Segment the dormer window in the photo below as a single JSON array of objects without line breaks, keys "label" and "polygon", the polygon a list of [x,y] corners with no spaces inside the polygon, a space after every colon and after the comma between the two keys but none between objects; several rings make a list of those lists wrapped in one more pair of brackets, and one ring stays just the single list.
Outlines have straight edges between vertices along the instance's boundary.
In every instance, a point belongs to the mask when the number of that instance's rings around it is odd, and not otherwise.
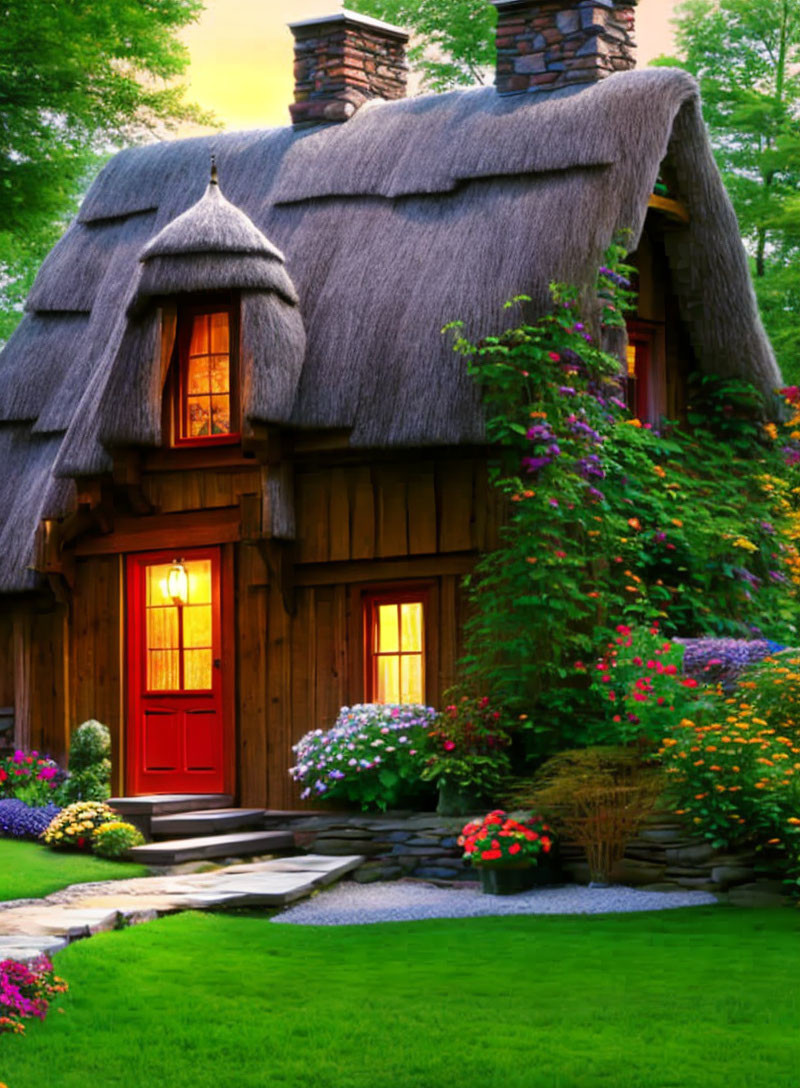
[{"label": "dormer window", "polygon": [[238,394],[237,312],[232,304],[185,306],[179,310],[174,381],[172,385],[172,426],[173,444],[177,446],[223,444],[238,441],[240,432]]}]

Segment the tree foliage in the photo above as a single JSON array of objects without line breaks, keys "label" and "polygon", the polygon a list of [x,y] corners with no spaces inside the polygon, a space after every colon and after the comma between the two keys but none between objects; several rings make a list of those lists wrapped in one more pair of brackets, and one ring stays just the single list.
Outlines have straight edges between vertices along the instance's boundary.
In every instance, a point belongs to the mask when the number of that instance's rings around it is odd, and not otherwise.
[{"label": "tree foliage", "polygon": [[354,0],[346,5],[352,10],[400,25],[413,33],[409,54],[410,64],[422,73],[424,86],[433,91],[446,91],[458,86],[467,86],[486,82],[486,69],[493,69],[495,61],[494,30],[496,23],[496,10],[485,0]]},{"label": "tree foliage", "polygon": [[657,63],[682,65],[700,81],[704,114],[723,176],[732,199],[752,258],[755,283],[764,321],[786,376],[793,379],[800,375],[800,133],[800,0],[684,0],[676,10],[677,57],[660,57]]},{"label": "tree foliage", "polygon": [[176,33],[199,16],[202,0],[7,0],[0,6],[0,189],[3,212],[0,222],[0,342],[17,321],[20,302],[30,286],[36,267],[62,230],[99,159],[113,147],[138,140],[160,123],[200,117],[197,109],[184,102],[184,87],[174,81],[188,66],[188,54]]}]

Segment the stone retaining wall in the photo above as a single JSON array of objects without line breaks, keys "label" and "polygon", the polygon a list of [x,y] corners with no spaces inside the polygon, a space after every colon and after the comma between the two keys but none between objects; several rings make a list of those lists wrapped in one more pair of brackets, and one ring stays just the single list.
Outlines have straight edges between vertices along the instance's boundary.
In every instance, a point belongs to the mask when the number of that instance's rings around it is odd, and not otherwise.
[{"label": "stone retaining wall", "polygon": [[[282,813],[274,821],[292,830],[297,847],[316,854],[331,855],[361,854],[368,858],[353,878],[362,883],[410,877],[452,881],[476,879],[475,870],[463,860],[456,840],[468,817],[448,818],[428,813],[388,813],[380,815],[340,813],[306,815]],[[781,896],[780,882],[766,878],[753,853],[718,850],[695,835],[673,815],[659,814],[651,818],[628,847],[623,861],[613,877],[621,883],[656,890],[695,889],[727,894],[731,901],[767,903]],[[589,878],[588,866],[579,848],[566,844],[560,854],[565,879],[586,884]]]}]

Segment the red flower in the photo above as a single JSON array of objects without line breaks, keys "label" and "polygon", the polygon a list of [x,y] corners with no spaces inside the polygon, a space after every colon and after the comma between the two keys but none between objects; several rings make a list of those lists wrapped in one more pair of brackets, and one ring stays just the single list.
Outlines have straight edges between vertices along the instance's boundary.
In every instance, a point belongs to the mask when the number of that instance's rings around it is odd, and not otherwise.
[{"label": "red flower", "polygon": [[493,860],[498,859],[502,857],[502,852],[499,848],[494,850],[486,850],[481,853],[482,860]]},{"label": "red flower", "polygon": [[515,841],[509,848],[509,853],[513,855],[519,853],[521,849],[521,845]]},{"label": "red flower", "polygon": [[443,746],[446,751],[450,751],[454,750],[456,746],[453,740],[447,739],[449,740],[445,740]]}]

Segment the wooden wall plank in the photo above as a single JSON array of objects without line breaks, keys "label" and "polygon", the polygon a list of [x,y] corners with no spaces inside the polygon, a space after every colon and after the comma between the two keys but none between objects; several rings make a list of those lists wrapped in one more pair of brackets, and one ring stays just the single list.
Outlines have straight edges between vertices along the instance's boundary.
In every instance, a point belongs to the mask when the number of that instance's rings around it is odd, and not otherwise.
[{"label": "wooden wall plank", "polygon": [[298,524],[297,528],[298,562],[325,562],[329,556],[329,485],[328,474],[323,472],[310,472],[297,476],[296,483]]},{"label": "wooden wall plank", "polygon": [[240,804],[246,807],[267,807],[268,751],[269,743],[267,693],[267,639],[268,607],[267,574],[261,550],[253,546],[241,545],[238,549],[237,562],[236,624],[237,678],[239,727],[238,774]]},{"label": "wooden wall plank", "polygon": [[0,615],[0,707],[10,707],[14,705],[14,663],[13,640],[13,616],[10,610],[4,610]]},{"label": "wooden wall plank", "polygon": [[68,646],[67,610],[61,606],[51,611],[34,615],[32,619],[31,676],[31,746],[63,763],[67,752],[69,735],[68,720],[68,691],[66,669]]},{"label": "wooden wall plank", "polygon": [[407,492],[408,510],[408,533],[409,555],[435,554],[437,546],[437,520],[434,464],[430,463],[416,468],[408,473],[408,488]]},{"label": "wooden wall plank", "polygon": [[371,470],[366,466],[360,466],[349,473],[351,496],[352,524],[351,543],[351,559],[369,559],[375,555],[375,498]]},{"label": "wooden wall plank", "polygon": [[14,743],[16,747],[27,749],[31,747],[32,706],[31,701],[31,664],[32,618],[28,609],[20,609],[14,613],[13,626],[14,690]]},{"label": "wooden wall plank", "polygon": [[287,748],[290,755],[291,739],[293,735],[291,705],[291,655],[290,618],[284,609],[280,588],[274,584],[269,584],[267,591],[267,730],[267,804],[273,808],[286,807],[289,778],[287,768],[292,764],[287,761]]},{"label": "wooden wall plank", "polygon": [[458,655],[457,612],[456,598],[457,590],[457,577],[452,575],[442,576],[440,584],[439,605],[439,671],[438,680],[439,684],[438,699],[454,683],[456,675],[456,663]]},{"label": "wooden wall plank", "polygon": [[441,463],[437,467],[437,493],[439,513],[439,552],[465,551],[474,547],[473,502],[474,471],[471,459],[460,459]]},{"label": "wooden wall plank", "polygon": [[315,695],[312,718],[307,728],[328,728],[333,725],[339,711],[346,701],[344,697],[347,650],[347,636],[345,618],[345,586],[319,588],[314,591],[315,625],[316,642]]},{"label": "wooden wall plank", "polygon": [[71,670],[70,675],[70,727],[74,727],[93,717],[108,726],[112,741],[112,760],[116,768],[122,768],[122,712],[123,680],[120,664],[123,656],[121,600],[122,596],[121,575],[122,565],[120,556],[99,556],[77,562],[73,594],[70,639]]},{"label": "wooden wall plank", "polygon": [[408,537],[408,494],[406,470],[400,466],[379,465],[374,472],[377,494],[377,528],[376,555],[380,557],[403,556],[409,554]]},{"label": "wooden wall plank", "polygon": [[350,559],[350,505],[347,474],[344,468],[333,468],[330,473],[329,504],[330,545],[328,558],[333,561]]}]

